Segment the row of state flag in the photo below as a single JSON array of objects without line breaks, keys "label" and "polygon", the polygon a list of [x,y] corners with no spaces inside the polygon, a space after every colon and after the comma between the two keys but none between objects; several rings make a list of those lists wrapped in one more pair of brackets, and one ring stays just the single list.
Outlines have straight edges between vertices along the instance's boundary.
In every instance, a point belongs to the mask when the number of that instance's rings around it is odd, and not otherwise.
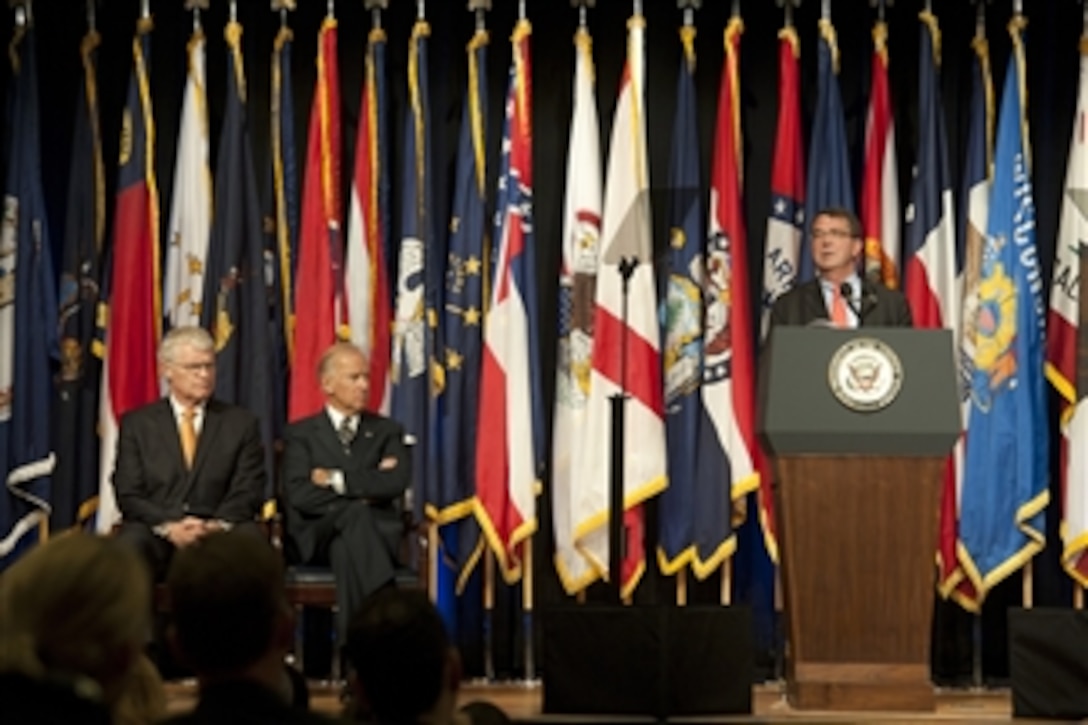
[{"label": "row of state flag", "polygon": [[[289,28],[281,28],[272,56],[271,163],[259,185],[249,139],[241,25],[227,25],[227,100],[214,177],[209,166],[203,32],[191,38],[166,247],[160,244],[150,66],[151,19],[140,19],[132,46],[132,72],[124,115],[114,230],[107,241],[93,31],[83,42],[84,79],[76,121],[60,286],[53,272],[41,189],[34,28],[20,26],[11,95],[0,284],[0,453],[6,488],[0,504],[0,555],[7,557],[33,539],[48,518],[67,526],[97,514],[100,530],[117,520],[108,484],[120,415],[161,395],[154,352],[165,325],[201,324],[214,333],[219,366],[216,396],[245,405],[260,417],[269,461],[283,423],[320,410],[322,399],[312,372],[322,351],[337,339],[351,339],[369,354],[372,408],[403,422],[413,445],[415,506],[440,529],[446,567],[464,579],[486,544],[510,583],[523,574],[545,467],[545,418],[538,361],[551,316],[539,310],[534,225],[531,25],[522,18],[514,29],[496,191],[488,193],[487,31],[479,30],[466,47],[468,69],[451,218],[438,220],[427,56],[430,26],[421,18],[411,31],[398,210],[390,208],[392,168],[385,34],[377,26],[367,38],[360,116],[349,199],[340,199],[342,165],[336,19],[322,23],[301,190],[297,187]],[[779,34],[779,107],[759,311],[749,309],[751,275],[743,200],[739,16],[726,26],[708,199],[700,180],[693,26],[684,26],[668,177],[668,270],[655,279],[646,116],[644,18],[632,17],[608,153],[603,170],[591,38],[578,29],[561,245],[556,384],[550,450],[556,569],[570,594],[610,575],[608,531],[613,395],[625,393],[622,591],[630,596],[645,570],[645,540],[656,540],[659,569],[707,577],[734,554],[740,502],[754,492],[768,553],[777,558],[770,476],[755,437],[755,348],[774,298],[814,273],[803,245],[805,224],[824,206],[859,208],[865,237],[865,272],[891,287],[902,284],[918,326],[950,328],[957,339],[965,433],[948,461],[939,546],[940,590],[970,608],[1042,547],[1048,476],[1045,372],[1062,399],[1063,561],[1072,577],[1088,585],[1088,416],[1081,263],[1088,234],[1088,40],[1081,40],[1081,77],[1048,313],[1035,243],[1021,15],[1009,23],[1014,47],[996,120],[985,37],[976,36],[970,135],[956,214],[940,88],[940,35],[935,15],[920,15],[918,155],[906,209],[899,204],[885,26],[876,24],[861,196],[854,198],[838,82],[838,53],[831,19],[820,20],[817,103],[805,158],[800,105],[800,44],[788,24]],[[641,507],[657,496],[661,530],[648,536]]]}]

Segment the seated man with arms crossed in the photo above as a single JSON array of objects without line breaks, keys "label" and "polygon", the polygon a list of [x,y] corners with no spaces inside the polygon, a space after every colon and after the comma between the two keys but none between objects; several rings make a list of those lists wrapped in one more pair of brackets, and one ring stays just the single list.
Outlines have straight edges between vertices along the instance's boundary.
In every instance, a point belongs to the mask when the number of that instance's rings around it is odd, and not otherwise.
[{"label": "seated man with arms crossed", "polygon": [[175,550],[191,545],[210,532],[240,526],[258,534],[255,520],[264,494],[265,478],[263,451],[257,419],[244,409],[211,399],[215,386],[215,352],[213,338],[201,327],[181,327],[171,330],[161,342],[158,353],[160,373],[168,385],[168,396],[126,414],[121,420],[113,484],[122,519],[119,537],[137,548],[147,561],[156,581],[164,578]]},{"label": "seated man with arms crossed", "polygon": [[288,427],[283,463],[283,478],[286,489],[286,536],[303,564],[330,559],[337,585],[339,638],[343,639],[348,618],[368,595],[381,588],[393,585],[403,527],[399,503],[410,482],[410,460],[401,425],[387,418],[364,410],[369,384],[366,356],[350,343],[336,343],[323,354],[316,371],[326,400],[325,409]]}]

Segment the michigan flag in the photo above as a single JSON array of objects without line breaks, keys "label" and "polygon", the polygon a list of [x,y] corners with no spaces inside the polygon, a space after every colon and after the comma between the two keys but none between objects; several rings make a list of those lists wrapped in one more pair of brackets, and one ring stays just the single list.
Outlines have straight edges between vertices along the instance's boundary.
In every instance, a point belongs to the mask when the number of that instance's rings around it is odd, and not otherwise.
[{"label": "michigan flag", "polygon": [[57,299],[41,177],[37,65],[35,31],[33,27],[17,28],[13,59],[14,84],[8,107],[11,133],[4,196],[4,213],[0,235],[0,450],[0,473],[5,483],[0,495],[0,571],[9,563],[41,525],[46,533],[51,506],[51,482],[56,458],[51,446],[50,411],[53,361],[57,353]]},{"label": "michigan flag", "polygon": [[112,486],[119,420],[126,413],[160,397],[156,357],[162,322],[161,305],[158,190],[156,185],[154,125],[149,82],[150,35],[154,25],[149,17],[138,20],[133,46],[133,68],[122,118],[118,182],[111,260],[103,290],[109,306],[99,311],[99,323],[105,334],[99,425],[101,440],[101,476],[97,526],[99,531],[108,532],[120,517]]},{"label": "michigan flag", "polygon": [[592,39],[587,28],[581,26],[575,36],[575,64],[572,114],[568,147],[562,245],[559,280],[559,328],[552,461],[552,514],[556,546],[555,565],[564,588],[570,595],[580,591],[596,578],[596,574],[575,546],[574,522],[581,519],[577,509],[583,500],[579,492],[584,483],[582,472],[588,455],[586,414],[590,382],[594,301],[600,242],[601,210],[600,126],[596,108]]},{"label": "michigan flag", "polygon": [[[810,140],[807,179],[806,183],[805,220],[806,229],[810,229],[814,217],[818,211],[830,207],[844,208],[852,211],[855,206],[842,103],[838,84],[839,54],[835,29],[829,19],[820,19],[819,24],[817,105]],[[800,257],[798,281],[807,281],[815,276],[811,254],[803,253]]]},{"label": "michigan flag", "polygon": [[521,545],[537,528],[536,503],[543,450],[542,398],[539,371],[538,324],[535,252],[533,226],[531,25],[523,19],[516,25],[512,39],[513,51],[506,105],[503,151],[496,204],[496,239],[498,256],[484,330],[484,347],[481,370],[479,416],[495,425],[492,433],[476,437],[477,515],[505,579],[511,583],[519,578],[525,564]]},{"label": "michigan flag", "polygon": [[1082,586],[1088,586],[1088,379],[1088,315],[1084,312],[1088,301],[1088,268],[1084,265],[1088,251],[1088,25],[1080,40],[1080,81],[1063,197],[1048,321],[1047,375],[1063,400],[1061,423],[1062,471],[1063,479],[1062,562],[1067,572]]},{"label": "michigan flag", "polygon": [[960,518],[961,562],[976,591],[976,600],[966,606],[977,610],[989,589],[1021,567],[1044,546],[1044,514],[1048,501],[1048,435],[1043,367],[1045,306],[1041,273],[1035,242],[1035,223],[1026,117],[1024,48],[1021,33],[1027,21],[1017,14],[1009,24],[1014,49],[1006,75],[996,140],[994,180],[986,241],[983,253],[976,325],[975,369],[971,383],[971,404]]}]

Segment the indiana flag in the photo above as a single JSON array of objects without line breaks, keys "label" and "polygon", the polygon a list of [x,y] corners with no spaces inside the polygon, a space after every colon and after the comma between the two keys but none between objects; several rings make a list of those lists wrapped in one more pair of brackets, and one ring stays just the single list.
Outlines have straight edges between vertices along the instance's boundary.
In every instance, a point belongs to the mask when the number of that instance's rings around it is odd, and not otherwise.
[{"label": "indiana flag", "polygon": [[765,338],[769,329],[770,313],[775,300],[791,288],[797,276],[804,224],[805,176],[800,100],[799,39],[795,28],[790,24],[779,31],[779,59],[778,116],[771,176],[771,208],[768,216],[763,268],[761,339]]},{"label": "indiana flag", "polygon": [[337,59],[337,20],[328,16],[322,23],[318,41],[317,78],[311,110],[299,242],[299,257],[295,290],[295,318],[292,369],[298,373],[291,376],[288,403],[288,417],[291,422],[322,410],[323,398],[314,371],[323,352],[336,341],[346,320],[343,291],[340,171],[341,146],[339,81]]},{"label": "indiana flag", "polygon": [[[455,179],[454,199],[445,267],[444,305],[440,315],[445,345],[444,357],[446,376],[441,424],[442,479],[434,498],[426,503],[428,518],[441,525],[446,559],[457,573],[461,589],[484,548],[473,510],[476,491],[476,448],[479,431],[479,400],[486,278],[489,269],[490,221],[486,213],[486,156],[488,127],[487,64],[488,33],[480,28],[467,46],[469,76],[463,107]],[[440,570],[440,580],[450,571]]]},{"label": "indiana flag", "polygon": [[7,171],[4,183],[4,213],[0,235],[0,452],[0,472],[5,486],[0,492],[0,572],[40,533],[46,537],[52,497],[51,484],[56,458],[51,445],[50,408],[53,362],[57,355],[57,300],[41,175],[36,34],[32,26],[16,30],[12,51],[14,85],[8,103],[10,139]]},{"label": "indiana flag", "polygon": [[955,478],[950,482],[946,476],[941,501],[938,553],[938,589],[942,595],[964,603],[967,607],[978,598],[958,561],[958,528],[959,506],[962,496],[964,455],[971,404],[971,381],[974,376],[981,269],[990,204],[992,152],[992,100],[993,94],[988,45],[984,34],[978,34],[972,42],[972,91],[970,100],[967,145],[958,212],[957,264],[959,284],[963,291],[959,336],[956,353],[962,418],[965,428],[954,448]]},{"label": "indiana flag", "polygon": [[498,255],[489,308],[485,319],[479,414],[492,428],[490,434],[476,437],[477,516],[507,583],[519,579],[523,569],[522,543],[537,530],[536,502],[543,449],[542,397],[538,361],[539,347],[533,207],[532,146],[531,25],[523,19],[516,25],[512,38],[513,53],[507,97],[495,227]]},{"label": "indiana flag", "polygon": [[693,569],[698,577],[705,578],[735,551],[735,539],[730,520],[732,503],[758,488],[760,456],[755,433],[755,395],[756,385],[748,274],[746,228],[743,214],[739,68],[741,21],[736,15],[729,22],[725,34],[725,62],[722,73],[711,181],[709,229],[705,255],[704,297],[706,301],[704,340],[704,369],[701,393],[703,416],[700,427],[695,518],[697,551]]},{"label": "indiana flag", "polygon": [[865,163],[860,210],[860,219],[863,229],[865,244],[865,273],[868,278],[892,289],[899,287],[900,241],[900,217],[894,124],[888,73],[889,58],[887,46],[888,28],[883,20],[875,23],[873,30],[872,78],[865,134]]},{"label": "indiana flag", "polygon": [[58,294],[61,369],[57,381],[54,423],[57,463],[53,484],[53,508],[50,527],[55,530],[86,524],[97,510],[98,480],[87,472],[98,470],[99,457],[97,427],[101,364],[93,352],[96,329],[96,313],[105,229],[105,173],[101,147],[97,76],[97,56],[101,38],[97,31],[91,30],[84,37],[80,48],[83,76],[76,108],[70,164],[63,255]]},{"label": "indiana flag", "polygon": [[1088,25],[1080,40],[1080,81],[1063,197],[1048,321],[1047,375],[1063,400],[1061,419],[1061,467],[1063,479],[1062,562],[1067,572],[1082,586],[1088,586],[1088,323],[1088,217]]},{"label": "indiana flag", "polygon": [[[661,311],[663,342],[663,366],[669,487],[660,495],[658,560],[662,573],[672,575],[693,564],[702,553],[697,536],[701,505],[714,505],[704,498],[710,493],[720,503],[728,498],[724,484],[712,491],[701,491],[698,459],[700,423],[705,413],[700,393],[703,379],[703,284],[705,272],[703,258],[704,215],[701,194],[695,81],[695,26],[685,25],[680,31],[682,49],[680,62],[669,171],[669,272]],[[729,523],[727,505],[724,522]]]},{"label": "indiana flag", "polygon": [[[943,328],[952,330],[953,338],[958,340],[962,309],[960,281],[957,271],[952,182],[949,169],[944,112],[941,104],[939,67],[940,33],[937,18],[924,10],[920,15],[921,22],[918,71],[919,89],[919,151],[914,170],[910,203],[907,209],[905,292],[915,326],[925,328]],[[954,512],[958,477],[955,451],[947,462],[942,493],[943,510]],[[942,562],[947,553],[939,552]],[[962,453],[962,439],[957,445]],[[954,527],[954,520],[944,525]]]},{"label": "indiana flag", "polygon": [[227,45],[227,84],[226,107],[217,155],[216,213],[208,259],[202,324],[214,334],[216,354],[216,398],[245,407],[258,418],[265,455],[266,481],[265,502],[274,502],[275,462],[273,440],[272,362],[270,357],[268,299],[265,277],[264,242],[259,198],[246,117],[246,84],[241,43],[242,25],[229,21],[225,30]]},{"label": "indiana flag", "polygon": [[[646,143],[644,39],[645,19],[637,14],[628,21],[627,55],[613,122],[607,170],[602,241],[596,288],[590,393],[588,404],[587,456],[577,518],[574,524],[578,545],[601,577],[609,572],[608,522],[610,502],[612,396],[624,393],[630,397],[625,404],[623,495],[625,540],[622,553],[620,591],[625,598],[631,596],[645,571],[643,502],[661,492],[667,485],[663,389],[660,368],[658,307],[654,273],[648,156]],[[623,315],[624,291],[619,266],[632,263],[627,312]]]},{"label": "indiana flag", "polygon": [[387,265],[389,231],[387,211],[383,211],[383,202],[387,205],[388,172],[386,147],[388,143],[385,58],[386,38],[383,30],[376,28],[369,33],[364,70],[364,78],[355,151],[355,164],[349,211],[345,288],[351,339],[368,357],[370,384],[366,409],[388,415],[391,403],[391,385],[390,380],[392,308]]},{"label": "indiana flag", "polygon": [[205,39],[202,29],[196,28],[187,46],[187,74],[175,163],[164,282],[164,313],[170,327],[200,325],[205,281],[204,275],[211,228],[212,202],[212,180],[208,163],[209,149],[205,61]]},{"label": "indiana flag", "polygon": [[1021,34],[1026,22],[1019,14],[1009,24],[1014,51],[1009,63],[998,123],[993,188],[986,241],[983,253],[976,326],[975,370],[971,382],[971,405],[960,516],[960,560],[976,592],[975,602],[964,602],[969,609],[977,610],[989,589],[1024,565],[1044,547],[1044,515],[1048,500],[1048,433],[1045,384],[1043,373],[1045,306],[1041,273],[1037,254],[1025,101],[1023,94],[1025,79],[1024,47]]},{"label": "indiana flag", "polygon": [[402,174],[400,239],[391,372],[392,385],[392,416],[403,425],[412,447],[413,463],[413,505],[415,515],[422,516],[427,494],[437,486],[440,460],[428,454],[436,443],[433,427],[437,424],[436,403],[445,372],[434,364],[436,354],[434,332],[427,306],[433,273],[428,267],[442,264],[434,226],[431,169],[431,133],[427,45],[430,29],[425,21],[419,20],[414,25],[409,47],[408,72],[409,113],[405,114]]},{"label": "indiana flag", "polygon": [[[817,212],[828,207],[838,207],[853,211],[855,206],[842,103],[838,83],[839,57],[836,32],[830,20],[822,18],[819,23],[817,106],[810,139],[805,209],[805,229],[809,230]],[[814,277],[814,267],[810,253],[802,253],[800,257],[798,281],[806,281]]]},{"label": "indiana flag", "polygon": [[154,25],[150,18],[139,19],[132,47],[133,65],[122,122],[118,184],[111,263],[103,293],[109,306],[99,311],[100,326],[105,330],[99,424],[102,445],[100,490],[97,529],[107,533],[120,518],[112,486],[119,420],[127,412],[157,399],[160,395],[156,357],[162,322],[161,305],[158,192],[155,178],[154,125],[149,82],[150,35]]},{"label": "indiana flag", "polygon": [[573,103],[567,159],[561,264],[559,278],[559,325],[555,406],[553,426],[552,477],[553,522],[556,548],[555,563],[560,580],[568,594],[576,594],[597,578],[597,574],[575,546],[574,522],[587,518],[578,513],[582,500],[580,491],[585,482],[583,475],[588,450],[587,407],[591,378],[595,289],[599,260],[602,198],[601,194],[600,132],[594,79],[595,75],[591,37],[587,28],[581,27],[575,35],[575,68],[573,86]]}]

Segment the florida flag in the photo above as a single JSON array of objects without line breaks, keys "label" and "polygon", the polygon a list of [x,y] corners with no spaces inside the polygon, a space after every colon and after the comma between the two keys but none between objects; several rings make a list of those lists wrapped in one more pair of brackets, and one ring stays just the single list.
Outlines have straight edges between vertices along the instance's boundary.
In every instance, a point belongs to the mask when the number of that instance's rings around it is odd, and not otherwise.
[{"label": "florida flag", "polygon": [[873,28],[872,78],[865,136],[865,163],[860,210],[860,215],[865,241],[865,272],[867,277],[890,288],[897,288],[899,284],[900,240],[899,199],[894,124],[888,73],[889,59],[887,45],[888,27],[884,21],[878,21]]},{"label": "florida flag", "polygon": [[[625,404],[623,495],[625,533],[620,588],[624,598],[631,596],[645,570],[643,513],[640,504],[666,488],[666,445],[661,372],[657,294],[654,276],[649,177],[645,124],[644,67],[644,17],[635,14],[628,23],[627,57],[613,122],[607,169],[602,240],[596,287],[590,392],[588,404],[587,457],[578,503],[579,519],[574,524],[578,545],[601,577],[609,572],[608,526],[611,472],[611,397],[623,393],[629,396]],[[626,321],[623,314],[624,292],[619,266],[632,263]]]},{"label": "florida flag", "polygon": [[480,383],[480,419],[489,421],[491,432],[477,437],[476,455],[478,519],[507,582],[519,580],[523,566],[521,543],[537,530],[536,496],[539,491],[539,457],[543,452],[538,350],[535,252],[532,219],[532,98],[530,56],[531,25],[523,19],[517,24],[512,39],[513,53],[507,97],[496,218],[498,254],[490,306],[485,319],[483,356]]},{"label": "florida flag", "polygon": [[1088,276],[1084,262],[1088,251],[1088,25],[1080,41],[1080,77],[1077,106],[1066,175],[1048,320],[1047,376],[1063,400],[1061,423],[1061,448],[1064,504],[1061,535],[1063,540],[1062,562],[1067,572],[1082,586],[1088,586],[1088,379],[1088,332],[1086,308],[1088,304]]}]

